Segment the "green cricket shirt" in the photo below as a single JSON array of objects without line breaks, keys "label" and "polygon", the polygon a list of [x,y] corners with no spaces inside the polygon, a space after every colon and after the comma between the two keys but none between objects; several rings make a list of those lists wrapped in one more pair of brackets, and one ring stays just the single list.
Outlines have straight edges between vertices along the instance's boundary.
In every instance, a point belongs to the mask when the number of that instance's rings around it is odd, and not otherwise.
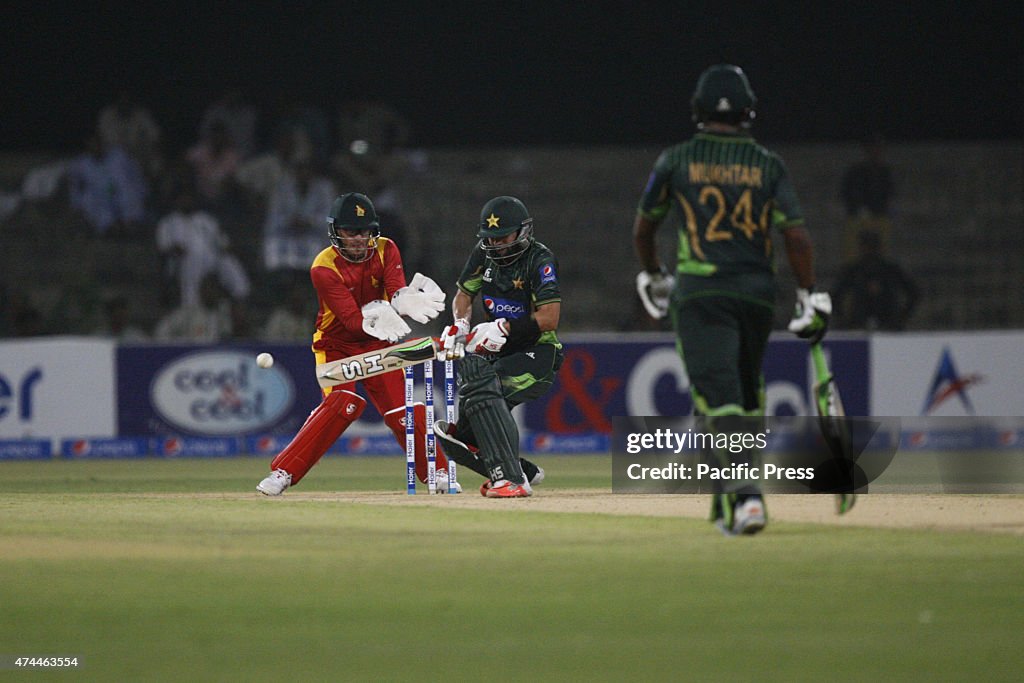
[{"label": "green cricket shirt", "polygon": [[[458,288],[471,297],[480,296],[486,319],[492,321],[498,318],[513,319],[527,317],[541,305],[561,301],[557,260],[549,248],[535,240],[523,255],[510,264],[500,267],[487,257],[479,243],[469,257],[457,282]],[[555,331],[547,331],[540,334],[537,344],[552,344],[561,347]],[[500,355],[506,355],[523,349],[510,348],[506,346]]]},{"label": "green cricket shirt", "polygon": [[746,133],[733,134],[700,132],[688,141],[665,149],[658,158],[641,197],[638,212],[649,220],[660,222],[674,205],[680,220],[677,270],[680,275],[678,286],[683,297],[720,293],[756,299],[771,306],[774,296],[774,274],[772,228],[783,230],[804,223],[799,203],[782,159],[760,145]]}]

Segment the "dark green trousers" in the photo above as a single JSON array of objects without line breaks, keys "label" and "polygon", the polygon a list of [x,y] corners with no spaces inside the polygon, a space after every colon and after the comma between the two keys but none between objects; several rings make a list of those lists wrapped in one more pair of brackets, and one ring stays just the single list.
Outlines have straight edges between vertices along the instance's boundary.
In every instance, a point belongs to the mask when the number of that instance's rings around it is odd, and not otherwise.
[{"label": "dark green trousers", "polygon": [[773,321],[773,307],[764,301],[717,293],[689,296],[673,303],[673,322],[676,331],[678,349],[688,373],[696,413],[711,416],[730,414],[760,414],[764,407],[762,364]]},{"label": "dark green trousers", "polygon": [[551,344],[540,344],[521,351],[501,357],[494,361],[494,368],[500,379],[504,397],[510,408],[540,397],[551,389],[557,372],[563,360],[563,351]]}]

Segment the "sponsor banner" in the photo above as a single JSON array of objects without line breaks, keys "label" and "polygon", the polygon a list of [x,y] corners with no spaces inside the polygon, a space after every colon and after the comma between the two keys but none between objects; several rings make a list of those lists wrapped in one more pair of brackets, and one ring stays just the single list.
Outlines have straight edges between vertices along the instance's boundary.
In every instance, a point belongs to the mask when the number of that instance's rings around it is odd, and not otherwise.
[{"label": "sponsor banner", "polygon": [[[294,433],[321,398],[314,377],[312,354],[298,346],[222,347],[153,346],[121,347],[117,350],[118,430],[121,435],[152,435],[235,436],[257,433]],[[274,366],[265,370],[257,366],[254,359],[259,351],[268,351],[276,357]]]},{"label": "sponsor banner", "polygon": [[[675,347],[674,335],[602,335],[565,337],[565,360],[551,391],[537,400],[524,405],[520,424],[529,432],[560,434],[611,434],[613,416],[641,415],[658,416],[682,416],[690,414],[692,407],[689,379]],[[775,416],[812,415],[814,411],[811,395],[813,377],[807,344],[799,339],[780,338],[769,341],[764,364],[767,415]],[[849,415],[869,415],[869,345],[863,338],[838,338],[825,340],[824,347]]]},{"label": "sponsor banner", "polygon": [[62,337],[0,342],[0,440],[49,439],[55,441],[66,436],[85,433],[108,437],[115,436],[114,342],[91,338]]},{"label": "sponsor banner", "polygon": [[339,438],[328,452],[336,454],[359,455],[391,455],[404,454],[404,446],[399,446],[393,435],[359,436],[351,436],[347,433]]},{"label": "sponsor banner", "polygon": [[884,416],[1024,416],[1024,365],[1021,361],[1021,351],[1024,347],[1024,332],[975,332],[951,334],[877,334],[871,338],[871,405],[873,414]]},{"label": "sponsor banner", "polygon": [[264,434],[246,437],[244,441],[244,453],[250,455],[274,457],[284,449],[290,442],[294,435]]},{"label": "sponsor banner", "polygon": [[[404,453],[404,448],[400,447],[390,432],[386,435],[356,436],[350,436],[347,432],[328,449],[327,454],[372,455],[396,455]],[[290,442],[294,435],[285,435],[265,434],[248,437],[243,441],[246,454],[269,457],[273,457],[284,449]]]},{"label": "sponsor banner", "polygon": [[610,443],[610,435],[597,433],[568,435],[545,433],[537,433],[529,436],[522,445],[524,450],[529,453],[538,454],[552,453],[565,454],[602,453],[608,451]]},{"label": "sponsor banner", "polygon": [[149,439],[149,450],[153,455],[170,458],[177,457],[218,457],[239,455],[241,451],[241,445],[238,439],[229,437],[213,438],[169,436],[167,437]]},{"label": "sponsor banner", "polygon": [[144,438],[78,438],[62,440],[61,453],[65,458],[77,459],[90,458],[128,458],[149,456],[150,450],[148,439]]},{"label": "sponsor banner", "polygon": [[17,440],[3,439],[0,442],[0,461],[9,460],[43,460],[52,458],[52,442],[48,439],[21,439]]}]

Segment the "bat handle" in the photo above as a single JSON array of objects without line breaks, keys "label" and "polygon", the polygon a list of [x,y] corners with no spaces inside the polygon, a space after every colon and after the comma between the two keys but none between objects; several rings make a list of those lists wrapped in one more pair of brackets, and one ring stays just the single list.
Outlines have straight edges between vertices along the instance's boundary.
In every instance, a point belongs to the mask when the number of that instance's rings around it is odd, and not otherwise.
[{"label": "bat handle", "polygon": [[811,345],[811,354],[815,369],[815,373],[818,378],[819,383],[824,383],[831,379],[831,375],[820,341]]}]

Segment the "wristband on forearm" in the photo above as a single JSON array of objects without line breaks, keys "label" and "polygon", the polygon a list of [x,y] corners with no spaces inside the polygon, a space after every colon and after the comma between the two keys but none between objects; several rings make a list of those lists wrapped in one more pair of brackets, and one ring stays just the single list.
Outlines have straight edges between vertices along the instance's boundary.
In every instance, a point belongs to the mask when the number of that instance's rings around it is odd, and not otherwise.
[{"label": "wristband on forearm", "polygon": [[512,319],[508,320],[508,327],[507,344],[514,347],[532,346],[538,339],[541,334],[538,322],[531,316],[529,317]]}]

